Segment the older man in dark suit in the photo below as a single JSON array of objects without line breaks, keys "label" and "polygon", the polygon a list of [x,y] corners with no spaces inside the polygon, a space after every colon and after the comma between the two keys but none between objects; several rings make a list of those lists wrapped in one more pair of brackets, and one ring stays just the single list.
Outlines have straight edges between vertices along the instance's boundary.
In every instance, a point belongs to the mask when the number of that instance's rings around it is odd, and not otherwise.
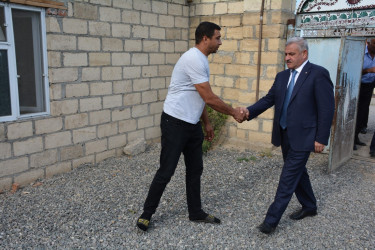
[{"label": "older man in dark suit", "polygon": [[298,220],[317,214],[317,204],[306,168],[306,164],[311,151],[321,153],[328,142],[334,111],[334,104],[333,85],[327,70],[320,66],[308,62],[308,45],[305,39],[298,37],[287,40],[285,51],[285,61],[288,69],[277,74],[273,85],[266,96],[247,108],[249,121],[274,105],[274,116],[272,136],[272,143],[276,146],[281,146],[284,162],[275,198],[269,209],[263,222],[257,227],[262,233],[269,234],[273,232],[278,224],[294,192],[302,207],[290,215],[291,219]]}]

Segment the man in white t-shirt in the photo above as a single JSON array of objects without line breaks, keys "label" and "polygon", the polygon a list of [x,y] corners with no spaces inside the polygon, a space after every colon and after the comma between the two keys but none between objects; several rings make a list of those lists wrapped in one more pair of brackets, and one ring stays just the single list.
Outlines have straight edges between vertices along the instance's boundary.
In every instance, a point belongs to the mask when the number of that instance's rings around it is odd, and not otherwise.
[{"label": "man in white t-shirt", "polygon": [[[201,204],[200,190],[201,176],[203,171],[202,148],[203,139],[212,140],[214,136],[213,129],[208,118],[208,114],[205,108],[206,104],[217,111],[234,117],[239,123],[244,120],[246,113],[240,108],[235,109],[225,103],[216,95],[212,91],[209,82],[210,73],[207,56],[217,51],[221,43],[220,26],[210,22],[201,22],[197,28],[195,33],[196,45],[183,54],[176,64],[171,77],[171,81],[161,117],[161,146],[160,167],[157,171],[151,184],[144,206],[144,211],[137,221],[137,227],[144,231],[148,229],[151,217],[155,212],[165,188],[173,175],[182,152],[183,153],[186,167],[186,188],[189,219],[196,222],[220,223],[219,219],[203,211]],[[206,135],[204,137],[200,121],[203,121]]]}]

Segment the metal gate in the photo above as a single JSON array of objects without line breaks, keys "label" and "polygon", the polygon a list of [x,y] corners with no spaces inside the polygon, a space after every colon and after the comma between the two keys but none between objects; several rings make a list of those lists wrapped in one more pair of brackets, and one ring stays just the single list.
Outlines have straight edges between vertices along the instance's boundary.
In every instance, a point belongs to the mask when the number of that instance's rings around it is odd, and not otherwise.
[{"label": "metal gate", "polygon": [[329,152],[329,159],[328,172],[331,172],[351,158],[353,154],[353,148],[358,99],[359,91],[365,46],[365,40],[362,38],[347,37],[341,39],[341,44],[339,54],[339,58],[337,72],[337,78],[335,88],[335,112],[331,132]]}]

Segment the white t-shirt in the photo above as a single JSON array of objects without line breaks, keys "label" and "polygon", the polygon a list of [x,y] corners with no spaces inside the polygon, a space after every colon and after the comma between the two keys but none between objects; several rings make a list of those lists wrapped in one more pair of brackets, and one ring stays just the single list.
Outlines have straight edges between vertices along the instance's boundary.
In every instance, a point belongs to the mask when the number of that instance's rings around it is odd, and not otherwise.
[{"label": "white t-shirt", "polygon": [[207,57],[197,48],[193,47],[183,54],[175,65],[171,78],[171,82],[168,89],[168,93],[165,101],[163,111],[169,115],[192,124],[198,123],[202,114],[205,105],[204,101],[199,94],[194,85],[209,81],[209,66]]}]

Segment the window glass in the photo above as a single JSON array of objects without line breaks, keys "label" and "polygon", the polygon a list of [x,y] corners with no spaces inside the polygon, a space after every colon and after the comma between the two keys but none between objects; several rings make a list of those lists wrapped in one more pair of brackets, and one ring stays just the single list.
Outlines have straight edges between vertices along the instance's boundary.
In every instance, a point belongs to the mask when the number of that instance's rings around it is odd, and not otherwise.
[{"label": "window glass", "polygon": [[11,106],[10,91],[9,80],[7,52],[6,50],[0,50],[0,116],[7,116],[11,115]]},{"label": "window glass", "polygon": [[23,10],[13,9],[12,12],[16,58],[19,99],[20,110],[21,114],[40,112],[44,111],[44,100],[43,95],[44,91],[43,87],[42,68],[41,53],[40,36],[41,38],[40,30],[39,13]]},{"label": "window glass", "polygon": [[5,20],[4,7],[0,6],[0,42],[2,41],[6,41],[6,37]]}]

